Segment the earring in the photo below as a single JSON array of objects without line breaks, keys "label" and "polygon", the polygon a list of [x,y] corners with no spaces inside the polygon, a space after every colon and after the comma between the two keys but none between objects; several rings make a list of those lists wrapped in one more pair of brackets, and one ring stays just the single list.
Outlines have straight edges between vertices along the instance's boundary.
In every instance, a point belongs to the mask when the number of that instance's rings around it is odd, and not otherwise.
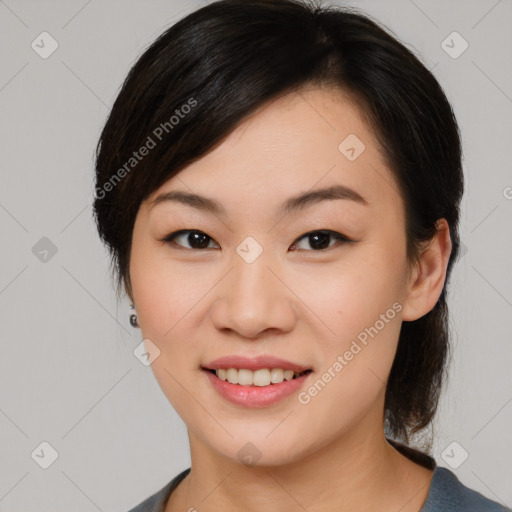
[{"label": "earring", "polygon": [[[137,322],[137,315],[134,313],[130,315],[129,320],[131,325],[135,328],[139,327],[138,323]],[[133,303],[129,305],[131,309],[134,309],[134,305]]]}]

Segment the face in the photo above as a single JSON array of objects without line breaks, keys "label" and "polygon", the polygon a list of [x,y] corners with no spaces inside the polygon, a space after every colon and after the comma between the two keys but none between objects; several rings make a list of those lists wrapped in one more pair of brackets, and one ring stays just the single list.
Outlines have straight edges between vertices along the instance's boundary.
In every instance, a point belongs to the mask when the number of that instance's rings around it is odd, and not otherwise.
[{"label": "face", "polygon": [[[235,462],[252,449],[260,464],[278,465],[294,462],[340,439],[356,435],[363,437],[381,432],[385,385],[395,354],[409,282],[403,202],[371,130],[365,124],[355,104],[339,91],[316,87],[276,99],[248,118],[211,152],[170,179],[141,205],[134,226],[130,267],[133,298],[147,350],[160,352],[151,366],[161,389],[187,426],[190,435],[207,450]],[[268,386],[232,384],[203,369],[207,367],[246,369],[251,365],[239,361],[211,364],[215,359],[232,356],[246,358],[264,368],[301,367],[310,370],[302,378]],[[219,210],[200,208],[200,201],[154,200],[165,193],[175,191],[203,196],[215,202]],[[351,189],[321,194],[290,203],[290,198],[333,187]],[[258,359],[265,356],[283,359],[286,363]]]}]

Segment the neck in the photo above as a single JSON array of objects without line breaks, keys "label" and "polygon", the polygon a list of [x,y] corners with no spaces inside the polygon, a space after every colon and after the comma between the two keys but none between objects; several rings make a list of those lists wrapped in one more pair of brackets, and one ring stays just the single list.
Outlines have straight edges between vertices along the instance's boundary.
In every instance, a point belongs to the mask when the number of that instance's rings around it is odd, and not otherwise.
[{"label": "neck", "polygon": [[433,472],[406,458],[388,443],[383,432],[383,425],[374,418],[368,418],[366,424],[380,427],[380,431],[370,433],[363,425],[329,443],[297,461],[286,465],[262,465],[248,466],[219,456],[189,432],[191,451],[191,472],[170,497],[166,512],[177,510],[223,511],[228,512],[243,510],[250,512],[265,510],[272,512],[286,512],[291,509],[312,512],[331,510],[342,512],[354,511],[397,510],[401,512],[419,512],[426,498]]}]

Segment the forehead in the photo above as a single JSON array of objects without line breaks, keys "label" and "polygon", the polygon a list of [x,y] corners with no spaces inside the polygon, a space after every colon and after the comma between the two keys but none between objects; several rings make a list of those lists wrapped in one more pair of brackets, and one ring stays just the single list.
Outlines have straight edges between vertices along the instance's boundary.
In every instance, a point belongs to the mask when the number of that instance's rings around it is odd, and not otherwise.
[{"label": "forehead", "polygon": [[[372,132],[363,119],[363,115],[356,103],[345,93],[339,89],[314,87],[291,93],[269,101],[247,117],[214,149],[204,157],[212,161],[222,162],[226,159],[232,160],[233,154],[242,150],[244,154],[251,155],[259,161],[267,158],[272,161],[274,155],[286,156],[292,162],[300,161],[309,164],[314,163],[321,151],[323,157],[338,161],[341,154],[349,161],[355,161],[359,156],[341,152],[339,145],[351,134],[354,141],[358,139],[362,144],[359,149],[373,157],[379,158],[377,141]],[[346,158],[356,156],[354,160]]]},{"label": "forehead", "polygon": [[392,174],[386,166],[378,143],[371,129],[366,123],[356,103],[340,90],[315,87],[288,94],[272,100],[247,117],[210,152],[178,173],[150,196],[149,203],[162,193],[177,189],[216,198],[219,202],[246,208],[256,202],[263,203],[266,207],[271,203],[278,205],[288,198],[306,190],[340,184],[355,190],[367,199],[371,206],[383,201],[397,202],[397,191]]}]

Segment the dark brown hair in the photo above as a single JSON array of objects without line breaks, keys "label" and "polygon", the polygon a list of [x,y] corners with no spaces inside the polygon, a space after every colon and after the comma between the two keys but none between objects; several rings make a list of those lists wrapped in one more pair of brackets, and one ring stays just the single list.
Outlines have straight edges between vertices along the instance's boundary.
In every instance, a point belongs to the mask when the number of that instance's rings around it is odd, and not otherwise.
[{"label": "dark brown hair", "polygon": [[[436,221],[444,217],[449,224],[452,243],[445,284],[438,302],[429,313],[414,321],[402,323],[398,347],[387,385],[385,401],[385,426],[390,437],[409,442],[410,436],[429,426],[437,408],[448,356],[449,340],[446,289],[453,264],[459,252],[459,206],[463,192],[460,135],[451,106],[436,79],[415,54],[368,16],[350,8],[297,0],[219,0],[193,12],[169,28],[148,47],[129,72],[101,134],[96,153],[96,187],[94,213],[100,237],[110,250],[112,268],[117,275],[117,296],[122,288],[132,297],[129,266],[133,226],[141,202],[170,178],[215,147],[245,118],[269,100],[310,85],[331,85],[353,98],[378,140],[384,157],[398,185],[405,204],[407,255],[409,263],[418,262],[422,242],[430,241],[436,232]],[[138,152],[141,147],[149,148],[142,157]]]}]

